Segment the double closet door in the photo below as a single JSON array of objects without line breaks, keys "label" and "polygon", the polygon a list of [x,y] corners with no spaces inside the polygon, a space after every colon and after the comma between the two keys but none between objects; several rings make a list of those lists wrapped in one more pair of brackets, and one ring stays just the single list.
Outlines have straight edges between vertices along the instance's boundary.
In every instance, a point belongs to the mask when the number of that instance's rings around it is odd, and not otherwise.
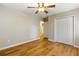
[{"label": "double closet door", "polygon": [[75,44],[74,43],[74,17],[72,16],[68,17],[64,17],[56,18],[55,21],[55,26],[54,33],[55,31],[54,35],[55,34],[54,38],[56,42],[59,42],[71,45]]}]

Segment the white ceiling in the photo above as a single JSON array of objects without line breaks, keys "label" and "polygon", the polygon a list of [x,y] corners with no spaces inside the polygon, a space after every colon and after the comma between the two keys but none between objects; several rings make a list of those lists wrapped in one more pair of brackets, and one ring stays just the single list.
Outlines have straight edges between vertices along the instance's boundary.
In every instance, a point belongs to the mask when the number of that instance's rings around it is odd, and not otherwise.
[{"label": "white ceiling", "polygon": [[76,8],[79,8],[79,4],[77,3],[53,3],[57,6],[54,8],[49,8],[48,10],[48,14],[42,13],[34,14],[35,10],[38,10],[35,8],[27,8],[27,6],[37,6],[37,4],[35,3],[2,3],[4,4],[0,4],[0,5],[4,6],[8,8],[12,8],[11,9],[20,11],[26,14],[30,14],[37,15],[43,17],[50,15],[56,14],[62,12],[68,11]]}]

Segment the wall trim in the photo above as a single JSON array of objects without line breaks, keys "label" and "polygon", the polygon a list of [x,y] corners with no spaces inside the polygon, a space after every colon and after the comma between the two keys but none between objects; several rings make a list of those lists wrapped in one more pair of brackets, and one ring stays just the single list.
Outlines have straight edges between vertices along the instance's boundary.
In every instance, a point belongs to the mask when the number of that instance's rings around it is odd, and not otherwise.
[{"label": "wall trim", "polygon": [[[27,43],[31,42],[35,40],[38,40],[39,38],[35,39],[33,39],[25,42],[21,42],[16,44],[11,45],[6,47],[0,48],[0,50],[8,49],[9,48],[21,45],[25,43]],[[56,42],[56,41],[52,39],[47,39],[52,42]],[[75,45],[71,45],[77,48],[79,48],[79,46]]]},{"label": "wall trim", "polygon": [[75,45],[74,46],[74,47],[79,48],[79,46]]},{"label": "wall trim", "polygon": [[53,39],[47,39],[52,42],[57,42]]},{"label": "wall trim", "polygon": [[[57,42],[53,39],[47,39],[52,42]],[[76,48],[79,48],[79,46],[78,46],[74,44],[75,45],[70,45]],[[67,45],[69,45],[68,43]],[[64,43],[63,42],[63,44],[64,44]]]},{"label": "wall trim", "polygon": [[0,48],[0,50],[2,50],[10,48],[21,45],[25,43],[31,42],[35,40],[38,40],[40,38],[35,38],[37,39],[32,39],[27,41],[18,43],[16,44],[10,45],[6,47]]}]

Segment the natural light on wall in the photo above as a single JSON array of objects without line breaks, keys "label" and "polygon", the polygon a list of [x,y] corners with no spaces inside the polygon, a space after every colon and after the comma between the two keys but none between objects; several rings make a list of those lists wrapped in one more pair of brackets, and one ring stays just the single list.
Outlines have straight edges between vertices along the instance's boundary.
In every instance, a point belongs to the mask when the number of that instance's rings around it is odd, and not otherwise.
[{"label": "natural light on wall", "polygon": [[43,32],[43,26],[44,22],[42,20],[40,23],[40,32],[44,33]]},{"label": "natural light on wall", "polygon": [[42,20],[40,23],[40,39],[41,41],[44,40],[45,35],[44,34],[44,22]]}]

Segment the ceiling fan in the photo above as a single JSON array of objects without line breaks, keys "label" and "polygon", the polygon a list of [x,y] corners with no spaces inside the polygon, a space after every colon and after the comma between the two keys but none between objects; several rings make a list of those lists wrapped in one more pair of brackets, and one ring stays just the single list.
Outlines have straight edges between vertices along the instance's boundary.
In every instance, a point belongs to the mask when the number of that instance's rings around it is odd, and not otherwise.
[{"label": "ceiling fan", "polygon": [[48,12],[47,8],[55,8],[55,5],[53,4],[46,5],[45,3],[37,3],[38,6],[34,7],[30,7],[30,6],[26,8],[37,8],[36,12],[34,13],[37,14],[39,12],[45,12],[47,14]]}]

